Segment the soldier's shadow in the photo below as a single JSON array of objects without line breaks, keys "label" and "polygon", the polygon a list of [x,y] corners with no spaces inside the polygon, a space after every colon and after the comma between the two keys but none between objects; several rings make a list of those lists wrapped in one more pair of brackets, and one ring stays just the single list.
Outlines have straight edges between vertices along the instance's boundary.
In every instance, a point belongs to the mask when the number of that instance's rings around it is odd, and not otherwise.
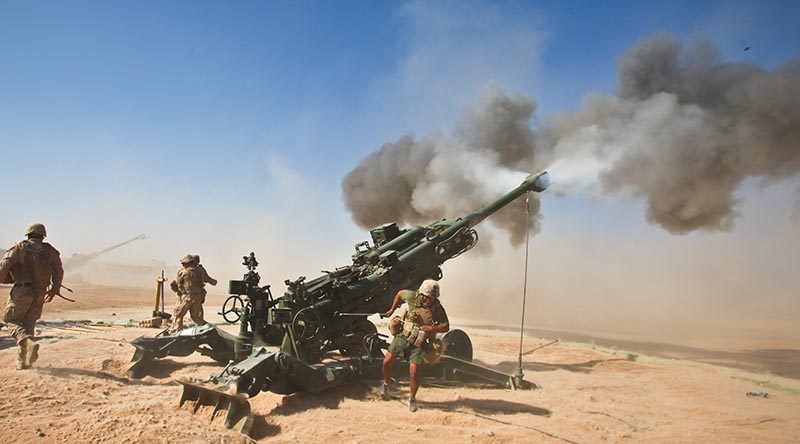
[{"label": "soldier's shadow", "polygon": [[342,402],[346,399],[365,399],[370,395],[373,389],[366,385],[362,384],[347,384],[317,393],[307,393],[301,392],[284,396],[281,403],[269,413],[270,416],[275,415],[287,416],[318,408],[337,409]]}]

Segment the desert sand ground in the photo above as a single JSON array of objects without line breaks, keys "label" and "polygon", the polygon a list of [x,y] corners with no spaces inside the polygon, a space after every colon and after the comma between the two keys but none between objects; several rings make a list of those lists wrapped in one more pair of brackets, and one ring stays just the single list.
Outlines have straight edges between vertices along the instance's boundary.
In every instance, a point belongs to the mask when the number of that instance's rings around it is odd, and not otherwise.
[{"label": "desert sand ground", "polygon": [[[721,362],[727,366],[712,365],[696,348],[686,359],[669,359],[670,351],[656,348],[652,357],[631,341],[636,357],[629,350],[563,341],[527,356],[524,362],[526,378],[542,387],[532,391],[423,387],[418,395],[421,410],[412,415],[406,408],[407,385],[401,384],[397,401],[382,401],[376,392],[377,382],[367,381],[317,395],[297,394],[286,396],[264,393],[250,400],[257,417],[252,440],[270,442],[419,442],[435,440],[447,443],[478,442],[800,442],[800,380],[775,374],[796,375],[796,350],[784,350],[777,361],[747,355],[738,366],[736,358]],[[58,300],[46,306],[40,331],[42,349],[35,369],[14,371],[15,347],[5,328],[0,334],[0,442],[248,442],[252,439],[225,429],[221,422],[176,406],[181,390],[175,378],[206,378],[221,368],[201,355],[162,360],[144,380],[130,380],[124,375],[133,349],[127,342],[141,335],[154,335],[156,330],[121,326],[128,320],[148,317],[152,291],[86,286],[77,289],[77,303]],[[519,337],[518,332],[472,327],[466,329],[473,340],[476,361],[508,373],[514,370]],[[116,321],[119,325],[85,327],[65,320]],[[222,300],[218,295],[206,303],[207,317],[213,320]],[[543,343],[545,339],[528,335],[523,343],[526,350]],[[759,389],[770,393],[767,398],[747,398],[746,392]],[[5,300],[8,289],[2,288],[0,295]]]}]

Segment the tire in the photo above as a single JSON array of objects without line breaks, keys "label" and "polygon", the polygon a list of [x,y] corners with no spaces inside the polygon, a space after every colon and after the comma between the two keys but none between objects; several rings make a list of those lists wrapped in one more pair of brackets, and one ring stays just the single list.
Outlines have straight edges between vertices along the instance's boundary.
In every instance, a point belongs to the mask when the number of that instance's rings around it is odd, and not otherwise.
[{"label": "tire", "polygon": [[445,346],[443,354],[449,356],[466,361],[471,362],[473,358],[473,349],[471,341],[468,335],[463,330],[455,329],[444,334],[441,339]]}]

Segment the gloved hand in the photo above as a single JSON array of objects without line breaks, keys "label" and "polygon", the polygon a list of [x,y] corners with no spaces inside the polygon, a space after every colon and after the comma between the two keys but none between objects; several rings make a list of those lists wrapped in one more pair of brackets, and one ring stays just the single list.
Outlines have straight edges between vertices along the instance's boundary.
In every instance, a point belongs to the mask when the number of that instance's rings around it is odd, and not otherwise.
[{"label": "gloved hand", "polygon": [[58,293],[58,290],[54,288],[50,288],[52,289],[48,290],[44,299],[44,302],[47,303],[51,302]]}]

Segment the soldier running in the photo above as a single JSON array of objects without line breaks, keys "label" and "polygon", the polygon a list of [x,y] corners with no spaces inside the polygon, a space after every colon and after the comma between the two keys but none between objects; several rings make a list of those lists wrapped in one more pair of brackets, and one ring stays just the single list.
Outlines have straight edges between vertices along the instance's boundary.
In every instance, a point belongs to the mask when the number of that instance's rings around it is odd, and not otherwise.
[{"label": "soldier running", "polygon": [[38,358],[39,345],[34,340],[36,322],[41,316],[44,302],[49,302],[59,293],[63,278],[63,270],[59,252],[48,243],[42,241],[47,235],[45,227],[42,223],[33,223],[26,230],[27,238],[11,247],[0,261],[0,282],[14,284],[5,307],[3,321],[10,327],[10,333],[19,346],[17,361],[17,369],[28,369]]},{"label": "soldier running", "polygon": [[174,310],[173,322],[169,332],[175,332],[183,328],[183,319],[188,311],[193,322],[198,326],[206,324],[203,318],[203,305],[206,295],[205,282],[215,286],[217,281],[209,276],[206,270],[200,264],[200,257],[197,255],[187,254],[180,261],[183,267],[178,271],[176,279],[171,282],[170,286],[173,291],[177,293],[179,299]]},{"label": "soldier running", "polygon": [[391,399],[390,393],[392,382],[391,375],[394,362],[398,356],[405,357],[409,363],[409,380],[410,396],[408,404],[410,412],[414,412],[418,409],[416,397],[420,382],[419,366],[423,364],[424,357],[433,345],[433,339],[437,333],[443,333],[449,331],[449,321],[445,310],[439,300],[439,284],[434,280],[424,280],[416,292],[409,290],[402,290],[396,295],[391,308],[386,313],[387,318],[393,315],[400,301],[406,302],[407,309],[402,316],[393,318],[390,324],[390,328],[395,336],[389,347],[383,363],[384,382],[381,391],[381,396],[385,399]]}]

